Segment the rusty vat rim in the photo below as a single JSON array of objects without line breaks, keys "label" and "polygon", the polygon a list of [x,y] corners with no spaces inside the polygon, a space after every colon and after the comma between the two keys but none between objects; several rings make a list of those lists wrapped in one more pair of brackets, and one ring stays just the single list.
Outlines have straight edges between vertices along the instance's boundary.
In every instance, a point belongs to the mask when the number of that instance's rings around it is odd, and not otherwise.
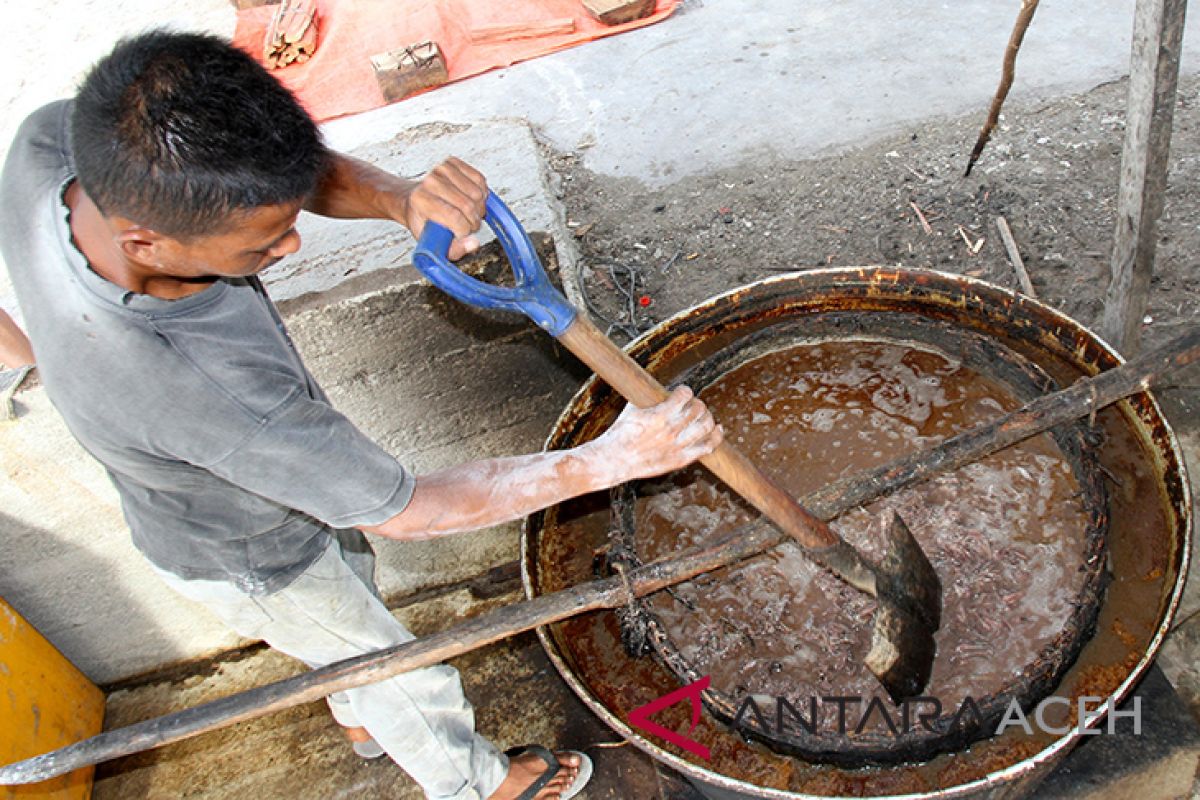
[{"label": "rusty vat rim", "polygon": [[[778,284],[846,281],[847,285],[892,286],[908,283],[914,278],[951,288],[963,300],[942,305],[967,307],[973,299],[997,308],[1026,309],[1095,347],[1111,368],[1125,362],[1118,352],[1087,326],[1042,302],[989,282],[936,270],[895,267],[842,267],[805,270],[780,274],[734,288],[678,312],[630,342],[625,350],[637,353],[684,318],[698,316],[721,306],[736,307],[738,296]],[[1153,663],[1172,624],[1181,601],[1191,558],[1193,524],[1191,488],[1180,443],[1153,394],[1146,392],[1141,395],[1145,413],[1161,422],[1156,437],[1160,443],[1145,442],[1165,457],[1167,465],[1179,467],[1179,484],[1175,507],[1182,511],[1176,540],[1180,546],[1171,563],[1178,571],[1154,632],[1136,665],[1106,699],[1115,705],[1125,700]],[[536,631],[549,660],[575,694],[613,730],[649,756],[702,783],[731,792],[775,800],[818,800],[829,796],[765,787],[726,776],[669,752],[630,727],[591,692],[559,650],[547,627],[539,627]],[[1061,759],[1084,735],[1074,728],[1033,755],[968,782],[924,793],[868,795],[879,800],[914,800],[918,798],[957,798],[1013,782]],[[536,596],[531,545],[536,514],[523,521],[520,548],[520,559],[523,589],[529,599]],[[573,416],[572,409],[594,390],[599,379],[592,376],[577,390],[556,421],[543,447],[553,447]],[[1134,415],[1123,402],[1121,414],[1132,422]],[[1093,718],[1093,728],[1101,724],[1103,716]]]}]

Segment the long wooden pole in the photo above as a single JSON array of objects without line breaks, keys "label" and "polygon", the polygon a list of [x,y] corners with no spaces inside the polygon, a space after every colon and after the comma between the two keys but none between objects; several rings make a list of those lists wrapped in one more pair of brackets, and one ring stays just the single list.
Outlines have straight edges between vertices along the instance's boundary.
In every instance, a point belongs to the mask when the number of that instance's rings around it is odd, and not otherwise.
[{"label": "long wooden pole", "polygon": [[[0,768],[0,785],[26,784],[46,780],[93,764],[168,744],[315,700],[334,692],[374,683],[411,670],[429,666],[511,636],[590,611],[613,608],[628,602],[630,590],[639,597],[765,551],[791,539],[761,520],[726,535],[709,546],[692,548],[627,573],[628,583],[616,578],[599,580],[513,604],[446,630],[402,645],[336,663],[188,709],[101,734],[63,748]],[[1200,360],[1200,331],[1198,327],[1139,359],[1036,400],[1017,410],[948,440],[938,446],[838,482],[804,498],[802,503],[816,516],[826,521],[883,495],[924,480],[934,474],[962,466],[1150,387],[1160,376]]]},{"label": "long wooden pole", "polygon": [[1167,182],[1168,162],[1187,0],[1136,0],[1126,128],[1118,194],[1117,222],[1110,268],[1110,278],[1100,330],[1105,339],[1126,356],[1135,355],[1139,348],[1142,321],[1147,307],[1156,249],[1158,220],[1162,213]]}]

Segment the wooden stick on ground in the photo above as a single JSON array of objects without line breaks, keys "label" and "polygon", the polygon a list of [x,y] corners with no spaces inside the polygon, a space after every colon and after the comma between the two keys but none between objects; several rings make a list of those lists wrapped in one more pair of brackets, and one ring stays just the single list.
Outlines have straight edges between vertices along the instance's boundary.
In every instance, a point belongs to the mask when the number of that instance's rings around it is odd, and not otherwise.
[{"label": "wooden stick on ground", "polygon": [[994,220],[1011,264],[1016,274],[1022,292],[1031,297],[1036,299],[1037,296],[1008,223],[1003,216],[999,216]]},{"label": "wooden stick on ground", "polygon": [[473,44],[489,44],[513,40],[570,34],[574,32],[576,27],[574,18],[562,18],[529,23],[488,25],[472,28],[470,32],[470,39]]},{"label": "wooden stick on ground", "polygon": [[1015,77],[1015,62],[1025,34],[1031,22],[1040,0],[1022,0],[1021,8],[1007,46],[1003,63],[1001,80],[991,104],[988,117],[978,137],[969,159],[964,175],[969,176],[974,165],[980,156],[998,122],[1002,107]]},{"label": "wooden stick on ground", "polygon": [[[181,740],[318,699],[329,694],[373,683],[411,670],[429,666],[508,637],[590,611],[617,607],[629,601],[625,583],[618,578],[590,582],[504,607],[441,632],[390,648],[333,664],[188,709],[104,733],[45,754],[0,767],[0,785],[34,783],[74,771],[79,768]],[[1199,327],[1134,361],[1036,400],[989,423],[946,440],[935,448],[911,455],[829,485],[801,500],[820,519],[829,520],[879,497],[978,460],[1011,445],[1148,388],[1159,377],[1200,360],[1200,331]],[[706,547],[692,547],[675,556],[653,562],[628,573],[628,587],[639,597],[750,557],[792,539],[761,520],[729,533]]]},{"label": "wooden stick on ground", "polygon": [[916,215],[922,228],[926,235],[933,235],[933,230],[921,208],[917,205],[915,201],[910,201],[910,207],[912,208]]}]

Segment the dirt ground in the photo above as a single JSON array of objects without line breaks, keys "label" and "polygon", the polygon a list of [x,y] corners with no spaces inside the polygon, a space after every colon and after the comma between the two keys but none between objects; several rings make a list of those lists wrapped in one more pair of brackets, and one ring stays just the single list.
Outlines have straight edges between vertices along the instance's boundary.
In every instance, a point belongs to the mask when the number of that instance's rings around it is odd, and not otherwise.
[{"label": "dirt ground", "polygon": [[[690,178],[659,190],[648,190],[635,180],[600,177],[580,169],[574,154],[555,154],[553,164],[563,176],[563,197],[584,254],[584,276],[589,301],[623,334],[630,328],[645,329],[683,307],[730,288],[777,272],[827,265],[897,264],[966,274],[1014,288],[1018,285],[994,223],[1002,215],[1011,227],[1039,297],[1085,324],[1095,324],[1100,314],[1115,223],[1117,182],[1124,129],[1126,81],[1105,84],[1081,95],[1006,108],[1001,124],[969,178],[962,173],[985,112],[929,121],[857,149],[803,161],[786,161],[765,153],[733,169]],[[1145,341],[1153,344],[1195,320],[1200,309],[1200,286],[1192,278],[1192,254],[1200,241],[1198,176],[1200,172],[1200,80],[1182,80],[1175,118],[1170,181]],[[631,321],[627,296],[632,282],[635,299]],[[917,207],[932,231],[923,230]]]}]

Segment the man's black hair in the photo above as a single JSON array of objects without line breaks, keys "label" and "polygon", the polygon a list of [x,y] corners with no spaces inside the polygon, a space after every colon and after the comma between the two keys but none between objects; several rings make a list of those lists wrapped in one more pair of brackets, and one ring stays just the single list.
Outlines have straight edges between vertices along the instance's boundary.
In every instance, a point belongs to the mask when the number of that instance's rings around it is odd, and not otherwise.
[{"label": "man's black hair", "polygon": [[238,212],[301,199],[313,190],[329,156],[316,125],[288,90],[245,52],[214,36],[156,30],[123,40],[88,73],[76,97],[71,124],[77,181],[105,215],[119,215],[166,235],[181,238],[225,232]]}]

